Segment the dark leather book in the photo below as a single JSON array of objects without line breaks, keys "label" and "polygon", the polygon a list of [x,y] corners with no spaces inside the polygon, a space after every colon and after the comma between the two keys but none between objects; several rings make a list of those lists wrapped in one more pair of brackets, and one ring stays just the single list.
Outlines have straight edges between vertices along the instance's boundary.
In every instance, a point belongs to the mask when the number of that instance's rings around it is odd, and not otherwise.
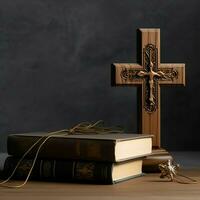
[{"label": "dark leather book", "polygon": [[[136,177],[142,175],[142,159],[136,160],[132,160],[118,163],[102,162],[80,161],[51,160],[39,159],[41,160],[37,160],[31,175],[30,179],[34,180],[49,181],[77,182],[99,183],[102,184],[113,184],[119,182]],[[33,160],[29,159],[24,159],[21,163],[13,177],[14,179],[18,179],[25,180],[26,177],[32,164]],[[15,167],[17,163],[18,159],[14,157],[8,157],[5,162],[3,171],[4,177],[9,176]]]},{"label": "dark leather book", "polygon": [[[39,158],[56,159],[62,159],[83,160],[102,161],[119,162],[145,156],[150,154],[152,150],[152,136],[148,135],[134,134],[87,134],[89,135],[83,134],[85,135],[77,135],[57,136],[50,138],[44,145],[41,150],[39,154]],[[17,134],[8,136],[7,145],[8,154],[18,157],[20,157],[40,138],[45,134],[43,133],[32,133],[28,134]],[[38,148],[38,144],[27,156],[29,158],[33,158]]]}]

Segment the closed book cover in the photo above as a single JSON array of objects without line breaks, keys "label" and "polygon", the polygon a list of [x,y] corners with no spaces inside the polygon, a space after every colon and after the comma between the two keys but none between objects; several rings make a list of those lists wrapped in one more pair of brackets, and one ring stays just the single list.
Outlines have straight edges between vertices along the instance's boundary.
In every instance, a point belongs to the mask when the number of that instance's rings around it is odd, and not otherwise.
[{"label": "closed book cover", "polygon": [[[119,162],[145,156],[151,154],[152,148],[152,136],[148,135],[136,134],[87,134],[81,135],[75,134],[77,135],[55,136],[48,140],[41,149],[39,154],[39,158],[58,159],[86,160],[98,161],[102,161]],[[43,137],[45,133],[32,133],[28,134],[16,134],[8,136],[7,145],[8,154],[18,157],[21,157],[39,138]],[[37,149],[39,148],[37,144],[34,149],[26,157],[32,158],[34,157]]]},{"label": "closed book cover", "polygon": [[[113,184],[119,182],[142,175],[142,159],[137,160],[133,160],[117,163],[103,162],[81,161],[52,160],[40,159],[36,161],[36,163],[34,167],[30,178],[33,180],[52,181],[78,182],[98,183],[105,184]],[[30,169],[32,165],[33,160],[29,159],[26,159],[21,162],[14,175],[13,179],[20,179],[25,180]],[[4,176],[9,176],[15,167],[17,163],[18,159],[14,157],[8,157],[5,162],[4,167],[4,171],[3,169]]]}]

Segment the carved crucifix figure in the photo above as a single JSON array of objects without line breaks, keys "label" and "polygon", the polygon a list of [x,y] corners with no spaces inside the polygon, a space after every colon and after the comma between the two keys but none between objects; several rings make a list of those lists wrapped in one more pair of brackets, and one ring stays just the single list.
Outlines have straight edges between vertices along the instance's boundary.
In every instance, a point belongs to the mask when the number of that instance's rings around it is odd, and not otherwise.
[{"label": "carved crucifix figure", "polygon": [[154,135],[153,140],[153,146],[157,148],[161,146],[160,137],[160,85],[185,85],[185,64],[169,64],[160,63],[160,29],[139,29],[139,37],[141,38],[140,45],[140,57],[139,64],[123,63],[116,63],[112,64],[113,68],[114,76],[114,84],[123,86],[124,85],[131,85],[142,86],[138,88],[142,92],[141,97],[141,120],[141,126],[139,127],[139,131],[144,134],[150,134]]}]

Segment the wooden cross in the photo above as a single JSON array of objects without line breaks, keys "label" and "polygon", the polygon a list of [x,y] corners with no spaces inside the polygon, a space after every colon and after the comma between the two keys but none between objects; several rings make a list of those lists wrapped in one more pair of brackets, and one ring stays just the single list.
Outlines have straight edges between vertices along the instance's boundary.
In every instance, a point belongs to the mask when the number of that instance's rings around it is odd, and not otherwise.
[{"label": "wooden cross", "polygon": [[140,113],[141,119],[139,119],[141,122],[139,126],[139,131],[143,134],[150,134],[154,135],[153,140],[153,147],[159,148],[161,144],[160,139],[160,85],[185,85],[185,64],[168,64],[160,63],[160,29],[139,29],[138,31],[140,39],[140,46],[139,44],[140,52],[138,59],[140,64],[124,63],[116,63],[112,64],[112,78],[115,85],[131,85],[140,86],[139,89],[140,96],[141,108]]}]

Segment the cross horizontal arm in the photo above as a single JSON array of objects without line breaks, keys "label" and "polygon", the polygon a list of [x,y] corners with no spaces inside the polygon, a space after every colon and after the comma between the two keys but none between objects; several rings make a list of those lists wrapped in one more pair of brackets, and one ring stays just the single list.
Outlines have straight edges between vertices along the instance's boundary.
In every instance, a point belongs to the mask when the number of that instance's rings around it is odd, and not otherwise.
[{"label": "cross horizontal arm", "polygon": [[159,83],[165,85],[185,85],[185,64],[183,63],[161,63],[159,69],[160,70],[166,75],[160,81],[159,79]]},{"label": "cross horizontal arm", "polygon": [[112,65],[114,72],[114,76],[115,84],[118,85],[141,85],[143,81],[136,76],[137,72],[138,72],[144,68],[140,65],[136,63],[113,63]]}]

